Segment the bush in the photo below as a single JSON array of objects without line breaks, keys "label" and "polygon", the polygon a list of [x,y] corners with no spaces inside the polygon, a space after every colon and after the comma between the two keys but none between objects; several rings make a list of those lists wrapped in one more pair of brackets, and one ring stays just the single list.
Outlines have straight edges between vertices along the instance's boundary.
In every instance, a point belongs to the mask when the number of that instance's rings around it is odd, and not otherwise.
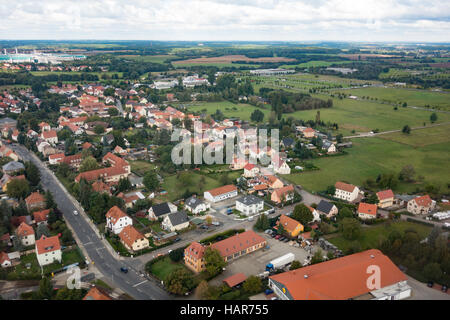
[{"label": "bush", "polygon": [[169,254],[170,259],[174,262],[179,262],[183,257],[184,252],[184,248],[177,248],[179,249],[172,250]]}]

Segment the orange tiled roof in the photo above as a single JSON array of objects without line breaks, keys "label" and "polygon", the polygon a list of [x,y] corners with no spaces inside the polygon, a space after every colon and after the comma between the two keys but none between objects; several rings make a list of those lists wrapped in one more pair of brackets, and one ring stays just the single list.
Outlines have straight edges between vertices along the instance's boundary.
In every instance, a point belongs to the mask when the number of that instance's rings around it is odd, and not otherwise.
[{"label": "orange tiled roof", "polygon": [[266,240],[262,237],[251,230],[249,230],[218,242],[211,245],[211,248],[218,250],[223,257],[229,256],[260,243],[266,242]]},{"label": "orange tiled roof", "polygon": [[214,197],[215,197],[222,194],[229,193],[235,191],[237,191],[237,187],[233,185],[227,185],[207,191],[208,192]]},{"label": "orange tiled roof", "polygon": [[367,287],[367,268],[372,265],[378,266],[381,271],[381,288],[403,281],[408,279],[394,264],[388,257],[384,255],[379,250],[373,249],[362,252],[335,259],[269,277],[273,280],[281,284],[292,298],[296,300],[345,300],[363,295],[371,291]]},{"label": "orange tiled roof", "polygon": [[285,230],[290,233],[294,231],[299,225],[302,225],[299,222],[283,214],[282,216],[281,214],[279,221],[277,221],[277,227],[280,223],[283,226],[284,230]]},{"label": "orange tiled roof", "polygon": [[243,282],[247,279],[246,275],[243,273],[237,273],[223,280],[224,284],[225,283],[231,288]]},{"label": "orange tiled roof", "polygon": [[293,185],[289,185],[275,190],[274,193],[276,193],[279,199],[280,197],[280,200],[282,196],[295,191]]},{"label": "orange tiled roof", "polygon": [[16,234],[21,237],[32,235],[34,235],[34,232],[33,228],[24,222],[22,222],[16,230]]},{"label": "orange tiled roof", "polygon": [[113,224],[115,224],[120,218],[127,217],[127,216],[119,207],[115,206],[109,209],[109,210],[106,214],[106,218],[110,218]]},{"label": "orange tiled roof", "polygon": [[134,242],[140,239],[144,239],[144,236],[137,230],[133,227],[133,226],[129,225],[125,227],[124,227],[122,231],[120,232],[119,236],[121,240],[131,248]]},{"label": "orange tiled roof", "polygon": [[394,194],[392,190],[390,189],[388,190],[380,191],[376,193],[377,196],[380,201],[383,200],[387,199],[394,198]]},{"label": "orange tiled roof", "polygon": [[370,204],[361,202],[359,205],[358,209],[358,213],[360,213],[372,215],[376,215],[377,213],[377,205],[373,204]]},{"label": "orange tiled roof", "polygon": [[96,287],[92,287],[83,299],[84,300],[113,300],[105,293],[104,293]]},{"label": "orange tiled roof", "polygon": [[33,212],[34,219],[36,223],[37,223],[49,220],[48,219],[48,216],[50,212],[50,209],[46,209],[46,210],[37,211]]},{"label": "orange tiled roof", "polygon": [[200,259],[202,258],[205,251],[205,247],[200,244],[201,243],[196,242],[192,242],[185,250],[185,254],[192,256],[196,259]]},{"label": "orange tiled roof", "polygon": [[57,135],[56,131],[52,130],[48,131],[46,131],[42,132],[42,135],[44,139],[54,138],[58,136]]},{"label": "orange tiled roof", "polygon": [[414,199],[413,199],[417,204],[419,206],[427,207],[431,205],[432,204],[432,200],[429,195],[423,195],[425,196],[418,197]]},{"label": "orange tiled roof", "polygon": [[91,181],[96,180],[103,177],[109,177],[127,173],[123,167],[109,167],[107,168],[103,168],[90,171],[87,171],[79,174],[75,179],[76,182],[78,182],[82,179],[84,179],[88,181]]},{"label": "orange tiled roof", "polygon": [[336,182],[335,187],[337,189],[346,191],[352,193],[355,188],[355,186],[353,185],[342,182]]},{"label": "orange tiled roof", "polygon": [[45,199],[43,195],[42,195],[38,192],[34,192],[25,199],[25,202],[28,204],[32,204],[36,203],[45,202]]},{"label": "orange tiled roof", "polygon": [[59,240],[58,236],[46,237],[44,234],[40,239],[36,241],[36,248],[37,254],[42,254],[54,251],[59,250],[61,249]]}]

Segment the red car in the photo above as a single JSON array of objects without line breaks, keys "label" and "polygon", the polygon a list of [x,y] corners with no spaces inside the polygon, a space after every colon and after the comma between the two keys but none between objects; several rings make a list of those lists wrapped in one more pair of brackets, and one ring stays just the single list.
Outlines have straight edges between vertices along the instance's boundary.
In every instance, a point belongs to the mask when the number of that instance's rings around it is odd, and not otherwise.
[{"label": "red car", "polygon": [[278,235],[274,238],[278,240],[281,236],[282,235]]}]

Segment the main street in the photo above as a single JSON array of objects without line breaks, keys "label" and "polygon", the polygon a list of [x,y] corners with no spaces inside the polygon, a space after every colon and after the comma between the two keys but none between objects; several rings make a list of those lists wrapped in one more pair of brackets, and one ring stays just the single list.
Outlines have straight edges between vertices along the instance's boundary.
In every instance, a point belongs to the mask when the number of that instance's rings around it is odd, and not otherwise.
[{"label": "main street", "polygon": [[[76,204],[70,197],[54,175],[41,161],[23,146],[15,145],[10,146],[24,161],[30,161],[38,167],[41,175],[41,183],[44,189],[51,191],[59,209],[63,214],[66,221],[74,231],[79,245],[87,254],[89,259],[100,272],[104,275],[108,282],[119,288],[134,298],[144,300],[154,300],[171,299],[169,295],[152,281],[143,276],[145,274],[144,270],[135,269],[127,260],[121,260],[112,254],[103,242],[98,236],[94,226],[89,223],[86,216],[81,214],[73,215],[75,210],[79,211]],[[122,266],[127,266],[130,271],[126,274],[120,271]]]}]

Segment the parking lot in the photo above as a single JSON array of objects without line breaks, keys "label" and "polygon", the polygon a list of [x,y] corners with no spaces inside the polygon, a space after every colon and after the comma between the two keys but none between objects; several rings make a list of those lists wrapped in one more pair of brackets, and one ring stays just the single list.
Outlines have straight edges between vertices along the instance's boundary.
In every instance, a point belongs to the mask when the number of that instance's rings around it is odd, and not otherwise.
[{"label": "parking lot", "polygon": [[[261,234],[267,241],[270,248],[260,250],[237,259],[229,263],[223,273],[211,281],[211,284],[218,285],[226,278],[237,273],[243,273],[248,276],[263,273],[265,270],[265,266],[272,260],[282,256],[288,253],[292,253],[295,255],[295,259],[302,263],[310,254],[311,256],[320,248],[317,246],[312,247],[311,253],[300,247],[295,247],[283,242],[274,239],[270,236],[266,234]],[[326,253],[322,250],[325,256]]]}]

